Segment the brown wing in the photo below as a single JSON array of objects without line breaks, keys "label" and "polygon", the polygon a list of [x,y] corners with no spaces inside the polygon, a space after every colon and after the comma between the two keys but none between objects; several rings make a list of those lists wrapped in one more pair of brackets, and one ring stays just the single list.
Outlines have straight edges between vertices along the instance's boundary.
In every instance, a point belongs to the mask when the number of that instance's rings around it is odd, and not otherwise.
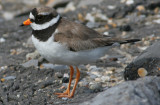
[{"label": "brown wing", "polygon": [[116,42],[121,43],[119,44],[127,43],[129,40],[116,38],[116,39],[105,37],[97,32],[81,24],[75,23],[62,18],[58,27],[58,32],[54,37],[54,41],[66,44],[71,51],[77,51],[91,49],[99,47],[108,46],[109,46],[115,43]]}]

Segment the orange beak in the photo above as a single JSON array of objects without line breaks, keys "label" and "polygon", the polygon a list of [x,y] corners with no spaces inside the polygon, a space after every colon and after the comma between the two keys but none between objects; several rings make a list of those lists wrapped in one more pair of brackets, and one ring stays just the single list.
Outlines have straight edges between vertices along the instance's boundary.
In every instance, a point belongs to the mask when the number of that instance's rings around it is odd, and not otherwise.
[{"label": "orange beak", "polygon": [[23,22],[20,26],[30,25],[32,23],[30,19],[27,19],[27,20]]}]

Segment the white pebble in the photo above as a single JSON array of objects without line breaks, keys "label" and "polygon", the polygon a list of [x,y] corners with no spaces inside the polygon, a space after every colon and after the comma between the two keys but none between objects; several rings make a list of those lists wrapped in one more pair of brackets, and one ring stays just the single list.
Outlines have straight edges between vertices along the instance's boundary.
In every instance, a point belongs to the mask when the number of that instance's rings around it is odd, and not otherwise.
[{"label": "white pebble", "polygon": [[6,41],[4,38],[0,38],[0,43],[2,43]]}]

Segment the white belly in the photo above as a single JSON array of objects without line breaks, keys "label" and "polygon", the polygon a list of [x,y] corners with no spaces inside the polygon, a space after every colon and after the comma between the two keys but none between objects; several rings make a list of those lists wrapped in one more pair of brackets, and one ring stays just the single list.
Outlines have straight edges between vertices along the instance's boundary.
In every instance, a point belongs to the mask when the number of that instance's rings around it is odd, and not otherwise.
[{"label": "white belly", "polygon": [[49,38],[47,42],[44,42],[40,41],[32,35],[32,40],[36,48],[41,55],[50,62],[56,64],[70,65],[74,65],[87,64],[93,62],[97,62],[95,61],[106,54],[106,52],[111,48],[109,47],[100,47],[95,49],[89,50],[78,51],[78,52],[69,51],[66,46],[61,44],[57,42],[54,42],[53,40],[53,36]]}]

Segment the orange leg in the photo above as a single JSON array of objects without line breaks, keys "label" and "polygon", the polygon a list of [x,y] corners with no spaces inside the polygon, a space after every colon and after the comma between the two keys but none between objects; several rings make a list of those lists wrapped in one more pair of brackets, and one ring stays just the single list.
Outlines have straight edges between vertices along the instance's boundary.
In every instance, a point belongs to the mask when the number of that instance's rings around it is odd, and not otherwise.
[{"label": "orange leg", "polygon": [[80,72],[77,66],[76,69],[77,71],[76,76],[76,80],[73,88],[71,93],[67,95],[60,95],[57,97],[63,97],[72,98],[74,95],[76,87],[80,77]]},{"label": "orange leg", "polygon": [[65,92],[63,93],[55,93],[55,95],[69,95],[70,93],[70,88],[72,80],[73,74],[74,74],[74,70],[72,66],[70,66],[70,77],[68,86]]}]

